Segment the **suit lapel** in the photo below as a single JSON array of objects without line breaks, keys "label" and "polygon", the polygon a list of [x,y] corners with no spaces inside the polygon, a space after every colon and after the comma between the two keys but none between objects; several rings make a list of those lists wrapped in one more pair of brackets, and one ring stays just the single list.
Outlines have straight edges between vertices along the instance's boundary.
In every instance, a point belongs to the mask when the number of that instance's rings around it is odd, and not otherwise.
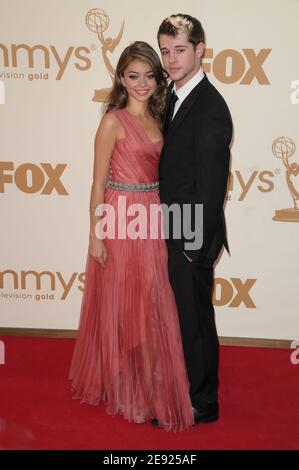
[{"label": "suit lapel", "polygon": [[[167,134],[165,137],[163,153],[164,153],[168,143],[171,140],[178,128],[180,126],[198,98],[200,94],[205,88],[209,82],[205,74],[205,76],[194,88],[186,98],[183,102],[180,107],[169,126]],[[169,98],[168,99],[168,105],[169,103]]]}]

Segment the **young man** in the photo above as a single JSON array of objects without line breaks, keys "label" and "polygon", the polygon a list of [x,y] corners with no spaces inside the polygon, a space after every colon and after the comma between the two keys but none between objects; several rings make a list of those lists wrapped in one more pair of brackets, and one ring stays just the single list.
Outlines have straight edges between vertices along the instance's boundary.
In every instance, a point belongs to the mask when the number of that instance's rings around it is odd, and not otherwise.
[{"label": "young man", "polygon": [[[164,135],[165,139],[160,162],[160,201],[168,206],[178,204],[182,209],[184,204],[188,204],[191,209],[191,217],[180,222],[182,226],[197,231],[202,229],[203,241],[200,247],[191,245],[184,232],[180,238],[173,236],[175,219],[170,225],[170,236],[167,241],[169,258],[169,277],[176,299],[179,315],[185,358],[190,384],[190,393],[195,423],[216,421],[218,417],[218,352],[219,346],[212,301],[213,273],[213,265],[220,252],[223,245],[228,249],[225,231],[225,223],[223,206],[226,194],[230,155],[229,147],[232,135],[232,123],[228,108],[223,98],[209,81],[201,67],[201,59],[204,53],[205,43],[204,32],[200,23],[197,19],[185,14],[177,14],[166,18],[159,27],[158,40],[164,66],[172,81],[168,89],[164,122]],[[199,228],[195,209],[201,204],[203,209],[203,218]],[[154,419],[151,424],[160,424]]]}]

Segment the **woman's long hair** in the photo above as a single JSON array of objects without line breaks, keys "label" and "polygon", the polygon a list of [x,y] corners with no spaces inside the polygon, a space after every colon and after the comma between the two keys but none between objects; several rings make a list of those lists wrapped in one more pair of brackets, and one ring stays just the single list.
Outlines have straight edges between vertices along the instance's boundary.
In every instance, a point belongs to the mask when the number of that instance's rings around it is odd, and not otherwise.
[{"label": "woman's long hair", "polygon": [[148,102],[148,109],[150,114],[156,119],[161,120],[164,108],[167,85],[167,73],[163,68],[159,58],[156,52],[148,43],[141,41],[136,41],[124,49],[120,57],[116,68],[112,90],[106,101],[106,112],[107,112],[114,108],[121,109],[127,107],[128,95],[126,88],[122,85],[121,78],[128,65],[134,60],[138,59],[146,62],[151,66],[157,85],[155,92],[150,98]]}]

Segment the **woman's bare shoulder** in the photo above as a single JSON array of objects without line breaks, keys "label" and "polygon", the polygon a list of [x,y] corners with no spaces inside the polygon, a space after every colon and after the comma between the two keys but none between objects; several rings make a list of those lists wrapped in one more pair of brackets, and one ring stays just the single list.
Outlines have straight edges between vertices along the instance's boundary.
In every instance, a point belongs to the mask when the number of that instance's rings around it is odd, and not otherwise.
[{"label": "woman's bare shoulder", "polygon": [[115,137],[117,139],[123,137],[123,129],[120,121],[117,117],[117,113],[113,110],[104,114],[100,122],[98,127],[97,134],[98,134],[102,135],[103,133],[107,136]]}]

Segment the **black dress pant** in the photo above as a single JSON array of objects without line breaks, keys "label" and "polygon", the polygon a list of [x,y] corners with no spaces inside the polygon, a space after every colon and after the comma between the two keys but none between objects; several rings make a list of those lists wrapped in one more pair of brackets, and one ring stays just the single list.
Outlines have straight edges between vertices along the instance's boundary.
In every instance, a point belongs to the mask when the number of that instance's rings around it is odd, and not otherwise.
[{"label": "black dress pant", "polygon": [[214,310],[212,302],[213,276],[214,272],[213,265],[214,260],[210,259],[200,262],[190,262],[186,257],[183,252],[178,250],[171,240],[168,240],[168,262],[169,278],[175,297],[177,305],[186,365],[190,383],[190,395],[192,403],[195,408],[199,408],[218,402],[218,378],[219,344],[215,323]]}]

